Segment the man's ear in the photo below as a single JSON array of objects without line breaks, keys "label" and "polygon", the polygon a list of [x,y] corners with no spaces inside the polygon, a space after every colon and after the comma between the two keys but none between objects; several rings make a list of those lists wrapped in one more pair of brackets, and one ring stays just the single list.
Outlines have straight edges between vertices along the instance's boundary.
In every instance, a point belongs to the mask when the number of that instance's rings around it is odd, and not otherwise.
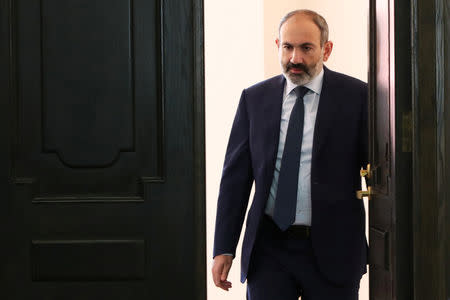
[{"label": "man's ear", "polygon": [[275,41],[275,42],[277,46],[278,50],[280,47],[280,41],[277,37]]},{"label": "man's ear", "polygon": [[326,62],[331,54],[333,47],[333,43],[331,41],[327,41],[326,43],[325,41],[323,48],[324,48],[323,61]]}]

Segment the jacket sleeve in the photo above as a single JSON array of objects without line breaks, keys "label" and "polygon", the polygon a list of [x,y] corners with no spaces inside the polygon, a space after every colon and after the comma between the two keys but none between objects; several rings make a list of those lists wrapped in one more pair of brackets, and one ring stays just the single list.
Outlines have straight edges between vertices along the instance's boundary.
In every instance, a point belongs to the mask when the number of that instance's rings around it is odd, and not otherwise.
[{"label": "jacket sleeve", "polygon": [[227,253],[235,256],[236,249],[246,212],[253,180],[253,175],[251,163],[251,155],[249,143],[249,119],[245,96],[246,91],[243,90],[233,124],[226,152],[222,175],[218,200],[216,219],[213,256]]}]

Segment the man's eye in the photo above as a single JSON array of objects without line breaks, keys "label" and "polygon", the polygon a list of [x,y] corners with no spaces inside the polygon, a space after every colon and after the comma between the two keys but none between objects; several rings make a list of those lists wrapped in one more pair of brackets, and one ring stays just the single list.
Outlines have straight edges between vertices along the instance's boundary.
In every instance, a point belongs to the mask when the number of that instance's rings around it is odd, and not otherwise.
[{"label": "man's eye", "polygon": [[288,45],[284,45],[284,49],[290,50],[291,48],[292,50],[292,46]]}]

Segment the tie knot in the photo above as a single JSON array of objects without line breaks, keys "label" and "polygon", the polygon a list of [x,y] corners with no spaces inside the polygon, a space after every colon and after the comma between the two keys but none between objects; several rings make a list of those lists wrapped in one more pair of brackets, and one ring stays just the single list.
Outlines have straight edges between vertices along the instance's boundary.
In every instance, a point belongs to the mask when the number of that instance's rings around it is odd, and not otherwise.
[{"label": "tie knot", "polygon": [[305,94],[309,91],[309,88],[302,86],[297,86],[294,90],[298,98],[303,98]]}]

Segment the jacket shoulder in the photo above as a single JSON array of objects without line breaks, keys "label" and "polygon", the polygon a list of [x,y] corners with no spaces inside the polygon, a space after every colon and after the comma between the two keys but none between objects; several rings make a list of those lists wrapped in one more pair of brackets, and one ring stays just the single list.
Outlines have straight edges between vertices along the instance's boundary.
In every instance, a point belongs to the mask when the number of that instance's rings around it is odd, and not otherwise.
[{"label": "jacket shoulder", "polygon": [[284,82],[285,80],[283,75],[278,75],[259,82],[245,89],[246,92],[250,92],[251,93],[262,91],[268,88],[275,87],[280,85],[284,86]]},{"label": "jacket shoulder", "polygon": [[336,85],[342,86],[345,87],[354,88],[367,89],[367,83],[358,79],[345,74],[334,71],[327,69],[326,70],[327,74],[331,81]]}]

